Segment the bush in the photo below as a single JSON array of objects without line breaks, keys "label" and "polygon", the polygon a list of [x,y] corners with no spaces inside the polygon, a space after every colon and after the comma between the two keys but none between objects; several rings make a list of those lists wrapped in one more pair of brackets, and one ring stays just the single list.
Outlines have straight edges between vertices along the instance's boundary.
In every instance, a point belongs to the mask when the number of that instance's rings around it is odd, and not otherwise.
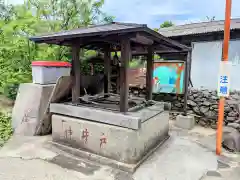
[{"label": "bush", "polygon": [[17,95],[19,85],[21,84],[19,83],[24,83],[31,82],[31,72],[15,72],[8,70],[8,71],[4,69],[0,70],[1,75],[0,80],[0,93],[4,95],[6,97],[12,100],[15,100]]},{"label": "bush", "polygon": [[1,146],[11,137],[13,130],[12,132],[11,119],[10,115],[6,114],[8,113],[0,112],[0,146]]},{"label": "bush", "polygon": [[20,83],[16,83],[14,84],[9,84],[5,87],[4,91],[4,95],[8,98],[12,100],[15,100],[17,95],[19,84]]}]

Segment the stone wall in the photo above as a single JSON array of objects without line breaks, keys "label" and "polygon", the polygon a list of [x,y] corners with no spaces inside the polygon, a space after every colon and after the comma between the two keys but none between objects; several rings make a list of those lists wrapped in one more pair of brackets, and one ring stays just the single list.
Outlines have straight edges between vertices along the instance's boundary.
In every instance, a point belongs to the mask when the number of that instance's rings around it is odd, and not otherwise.
[{"label": "stone wall", "polygon": [[[218,116],[218,101],[219,99],[216,91],[212,91],[205,89],[190,89],[187,104],[187,113],[195,116],[197,123],[203,126],[208,127],[216,128],[216,124]],[[240,91],[234,91],[230,93],[230,97],[226,99],[224,119],[225,125],[233,126],[240,131],[240,122],[239,118],[240,110]],[[171,102],[172,106],[172,120],[183,110],[184,103],[184,99],[183,95],[169,95],[164,94],[160,95],[154,96],[155,100]]]}]

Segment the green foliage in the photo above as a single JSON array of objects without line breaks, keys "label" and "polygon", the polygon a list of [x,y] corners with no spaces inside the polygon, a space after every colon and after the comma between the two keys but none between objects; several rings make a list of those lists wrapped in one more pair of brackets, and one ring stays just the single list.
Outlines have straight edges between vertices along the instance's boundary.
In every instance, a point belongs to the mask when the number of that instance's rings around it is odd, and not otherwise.
[{"label": "green foliage", "polygon": [[[104,0],[47,0],[28,0],[22,5],[6,5],[4,0],[0,0],[0,79],[0,93],[9,98],[15,100],[17,94],[17,90],[20,83],[31,82],[31,62],[34,60],[70,61],[70,48],[45,44],[39,45],[29,41],[29,37],[39,34],[41,34],[77,28],[94,24],[104,23],[113,21],[113,17],[109,16],[100,10],[104,4]],[[0,111],[0,146],[9,138],[12,132],[10,117]],[[97,53],[94,51],[85,51],[80,55],[83,57],[87,57]],[[89,71],[87,64],[83,64],[82,68],[86,71]]]},{"label": "green foliage", "polygon": [[129,67],[132,68],[136,68],[140,66],[140,62],[137,60],[134,59],[130,62]]},{"label": "green foliage", "polygon": [[[81,0],[28,0],[22,5],[8,5],[4,4],[4,1],[0,0],[0,75],[0,93],[12,99],[15,99],[18,87],[20,83],[31,82],[31,62],[34,60],[68,61],[70,61],[69,55],[70,53],[70,48],[43,44],[39,45],[29,41],[29,37],[39,34],[41,34],[82,27],[94,24],[104,23],[113,21],[113,17],[106,15],[101,9],[104,3],[104,0],[87,0],[89,1]],[[83,57],[91,55],[95,53],[94,51],[82,53]],[[86,71],[88,71],[88,66],[83,64],[82,68]]]},{"label": "green foliage", "polygon": [[0,147],[11,137],[13,130],[12,132],[11,123],[11,118],[8,114],[1,112],[0,113]]},{"label": "green foliage", "polygon": [[[166,21],[164,22],[160,25],[160,28],[165,28],[170,27],[175,25],[170,21]],[[159,30],[159,28],[153,28],[153,30],[158,32]]]},{"label": "green foliage", "polygon": [[160,25],[160,28],[164,28],[174,26],[174,24],[170,21],[165,21],[164,23]]}]

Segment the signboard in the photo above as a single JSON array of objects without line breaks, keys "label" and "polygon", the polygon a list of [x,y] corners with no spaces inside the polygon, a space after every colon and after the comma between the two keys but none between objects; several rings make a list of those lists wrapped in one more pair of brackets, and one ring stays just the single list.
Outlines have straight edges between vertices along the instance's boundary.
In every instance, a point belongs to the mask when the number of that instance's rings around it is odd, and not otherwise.
[{"label": "signboard", "polygon": [[231,66],[232,66],[231,62],[227,61],[221,61],[220,66],[220,68],[218,78],[218,96],[221,97],[227,97],[229,96],[230,88],[230,76]]},{"label": "signboard", "polygon": [[166,93],[183,94],[184,92],[184,79],[185,69],[185,65],[183,61],[163,61],[159,62],[155,62],[154,64],[153,77],[153,93]]}]

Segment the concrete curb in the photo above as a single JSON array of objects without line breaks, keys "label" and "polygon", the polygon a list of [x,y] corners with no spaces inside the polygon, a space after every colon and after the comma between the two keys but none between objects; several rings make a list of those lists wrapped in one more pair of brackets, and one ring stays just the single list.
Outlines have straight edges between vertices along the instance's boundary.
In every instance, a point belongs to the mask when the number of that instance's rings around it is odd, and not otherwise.
[{"label": "concrete curb", "polygon": [[84,151],[77,149],[51,141],[48,142],[49,145],[55,148],[59,149],[59,150],[75,156],[78,158],[80,158],[84,159],[98,163],[102,165],[106,165],[112,167],[116,169],[120,169],[120,170],[132,173],[134,173],[137,168],[150,156],[159,148],[168,140],[170,136],[166,136],[158,145],[147,153],[138,163],[134,164],[128,164],[120,162],[95,154]]}]

